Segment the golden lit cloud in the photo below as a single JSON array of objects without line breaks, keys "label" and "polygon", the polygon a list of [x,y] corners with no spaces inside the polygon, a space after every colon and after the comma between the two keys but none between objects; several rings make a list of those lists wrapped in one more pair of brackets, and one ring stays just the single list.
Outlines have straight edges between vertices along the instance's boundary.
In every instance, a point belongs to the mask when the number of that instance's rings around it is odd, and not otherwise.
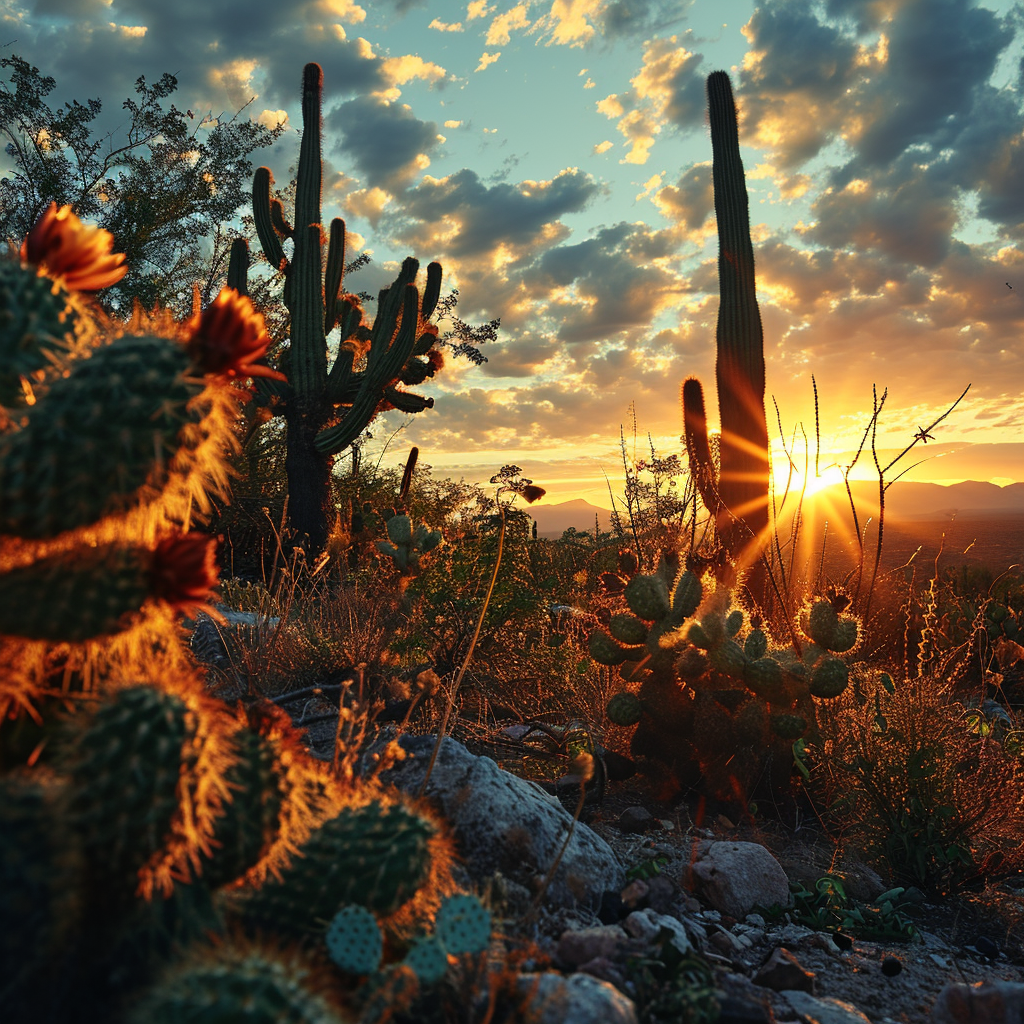
[{"label": "golden lit cloud", "polygon": [[273,128],[280,124],[288,125],[289,117],[287,111],[282,109],[275,110],[271,109],[265,109],[259,113],[256,119],[257,122],[267,128]]},{"label": "golden lit cloud", "polygon": [[428,24],[428,28],[440,32],[452,32],[457,33],[465,31],[461,22],[445,23],[436,18]]},{"label": "golden lit cloud", "polygon": [[444,127],[451,129],[459,128],[465,123],[461,120],[446,120],[444,123]]},{"label": "golden lit cloud", "polygon": [[472,20],[484,17],[495,9],[487,5],[487,0],[471,0],[467,7],[467,20]]},{"label": "golden lit cloud", "polygon": [[593,23],[604,8],[606,0],[553,0],[550,11],[535,22],[534,31],[539,31],[547,37],[545,45],[568,45],[574,47],[582,47],[596,34]]},{"label": "golden lit cloud", "polygon": [[481,55],[478,66],[474,70],[475,72],[479,72],[485,69],[497,61],[501,55],[501,51],[498,51],[492,54],[485,52]]},{"label": "golden lit cloud", "polygon": [[328,21],[344,21],[350,24],[357,24],[363,22],[367,16],[364,9],[350,0],[315,0],[308,9],[322,19]]},{"label": "golden lit cloud", "polygon": [[391,88],[377,91],[375,95],[391,102],[401,97],[401,90],[397,87],[414,80],[421,80],[432,84],[447,77],[447,71],[438,64],[426,61],[417,55],[408,54],[397,57],[387,58],[381,63],[381,73],[385,80],[390,83]]},{"label": "golden lit cloud", "polygon": [[486,37],[485,44],[489,46],[505,46],[510,42],[512,30],[526,28],[531,24],[527,14],[529,3],[521,3],[506,12],[494,18],[489,26]]},{"label": "golden lit cloud", "polygon": [[343,206],[349,215],[362,217],[370,222],[372,227],[376,228],[383,211],[393,198],[389,193],[378,187],[367,189],[362,189],[350,192],[344,201]]},{"label": "golden lit cloud", "polygon": [[148,29],[146,26],[130,26],[118,25],[113,22],[109,23],[110,28],[117,32],[124,38],[129,39],[139,39],[146,36]]},{"label": "golden lit cloud", "polygon": [[603,154],[613,147],[614,143],[608,140],[605,140],[593,147],[593,154],[598,155]]}]

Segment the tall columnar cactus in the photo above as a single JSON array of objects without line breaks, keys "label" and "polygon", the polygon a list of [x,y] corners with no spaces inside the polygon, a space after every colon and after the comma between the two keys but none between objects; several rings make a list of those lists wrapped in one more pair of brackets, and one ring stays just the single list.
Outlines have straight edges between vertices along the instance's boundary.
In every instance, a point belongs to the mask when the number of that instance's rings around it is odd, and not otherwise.
[{"label": "tall columnar cactus", "polygon": [[[442,269],[439,263],[430,263],[422,299],[414,283],[419,265],[415,259],[407,258],[395,283],[379,293],[377,314],[371,328],[365,325],[358,297],[342,292],[345,261],[345,223],[337,217],[330,225],[326,267],[322,265],[321,152],[323,75],[320,66],[310,62],[303,71],[303,131],[297,177],[294,226],[286,221],[280,201],[271,198],[272,174],[265,166],[256,171],[253,187],[254,218],[261,245],[270,265],[286,273],[284,300],[290,314],[290,347],[287,356],[288,383],[261,387],[263,398],[277,397],[288,425],[286,465],[289,491],[289,524],[309,553],[323,550],[333,516],[329,488],[333,458],[350,445],[380,411],[393,407],[412,414],[433,406],[433,400],[403,390],[399,384],[420,384],[442,364],[436,327],[427,323],[439,300]],[[336,326],[340,328],[339,353],[328,371],[326,337]],[[290,237],[295,245],[289,261],[281,243]],[[355,366],[365,356],[365,366]]]},{"label": "tall columnar cactus", "polygon": [[716,376],[721,422],[720,464],[717,474],[711,459],[702,389],[695,377],[685,381],[682,391],[685,434],[690,466],[704,504],[716,516],[720,537],[731,556],[745,566],[755,561],[768,530],[768,440],[764,405],[765,373],[762,326],[756,297],[754,259],[749,226],[748,198],[739,146],[736,110],[727,73],[713,71],[707,82],[713,154],[713,184],[719,240],[720,302],[716,336],[717,346]]}]

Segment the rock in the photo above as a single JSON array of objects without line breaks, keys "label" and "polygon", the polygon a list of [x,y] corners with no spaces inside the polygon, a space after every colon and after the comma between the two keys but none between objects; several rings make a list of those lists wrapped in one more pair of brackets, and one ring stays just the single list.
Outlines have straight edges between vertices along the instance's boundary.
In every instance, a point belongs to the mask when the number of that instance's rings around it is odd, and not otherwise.
[{"label": "rock", "polygon": [[662,874],[653,877],[648,882],[647,905],[659,913],[664,914],[669,912],[675,900],[677,893],[677,886],[668,875]]},{"label": "rock", "polygon": [[815,973],[805,969],[791,952],[783,947],[777,947],[754,977],[754,984],[780,992],[787,990],[796,990],[813,993],[815,989]]},{"label": "rock", "polygon": [[254,646],[260,637],[269,634],[279,625],[279,618],[262,616],[255,613],[237,611],[217,603],[214,607],[226,620],[223,625],[216,622],[206,613],[198,613],[195,619],[183,618],[181,627],[190,632],[189,645],[194,656],[201,662],[220,671],[230,671],[237,658],[239,640],[243,638],[247,645]]},{"label": "rock", "polygon": [[592,960],[580,965],[577,971],[610,983],[621,990],[625,985],[626,979],[619,965],[607,957],[597,957]]},{"label": "rock", "polygon": [[932,1011],[933,1020],[938,1024],[972,1024],[983,1021],[987,1024],[1024,1024],[1024,983],[1003,981],[979,982],[969,986],[961,982],[946,984],[939,993]]},{"label": "rock", "polygon": [[648,810],[641,806],[632,806],[625,809],[619,816],[618,825],[621,831],[635,833],[642,833],[661,825]]},{"label": "rock", "polygon": [[557,947],[556,956],[561,963],[576,968],[583,964],[598,958],[612,958],[620,945],[627,941],[627,933],[618,925],[602,925],[578,930],[568,930],[561,935]]},{"label": "rock", "polygon": [[519,976],[518,987],[521,994],[528,997],[528,1018],[532,1024],[637,1024],[636,1008],[631,1000],[611,984],[587,974],[577,973],[567,977],[554,973],[524,974]]},{"label": "rock", "polygon": [[819,998],[798,990],[781,992],[796,1012],[802,1024],[871,1024],[870,1019],[850,1004],[833,998]]},{"label": "rock", "polygon": [[774,905],[788,906],[790,902],[789,882],[781,866],[768,850],[756,843],[726,841],[716,842],[699,843],[691,872],[693,884],[697,892],[713,907],[724,913],[741,920],[757,906],[770,907]]},{"label": "rock", "polygon": [[[573,820],[556,799],[532,783],[502,770],[489,758],[470,754],[463,745],[447,737],[443,740],[425,794],[439,806],[453,833],[466,868],[481,883],[497,872],[528,886],[546,874],[561,848]],[[598,909],[607,890],[620,891],[624,885],[624,872],[611,848],[584,823],[578,822],[544,898],[547,906]],[[382,775],[382,780],[412,794],[419,791],[435,741],[433,736],[402,735],[398,741],[409,756]]]},{"label": "rock", "polygon": [[655,942],[662,929],[667,929],[671,934],[670,942],[678,951],[684,955],[692,951],[693,947],[683,923],[676,918],[659,914],[650,907],[643,910],[635,911],[626,918],[623,924],[629,935],[649,943]]},{"label": "rock", "polygon": [[719,1007],[719,1016],[716,1024],[774,1024],[774,1018],[769,1009],[762,1004],[753,1000],[733,995],[720,995],[718,999]]}]

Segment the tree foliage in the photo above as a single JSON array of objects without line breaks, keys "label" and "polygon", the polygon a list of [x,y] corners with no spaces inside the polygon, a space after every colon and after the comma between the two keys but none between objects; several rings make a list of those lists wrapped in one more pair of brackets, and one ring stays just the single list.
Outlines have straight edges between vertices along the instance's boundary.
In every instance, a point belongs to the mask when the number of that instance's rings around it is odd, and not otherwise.
[{"label": "tree foliage", "polygon": [[[132,272],[103,295],[104,304],[114,311],[128,312],[137,297],[147,309],[159,300],[180,314],[189,310],[193,281],[211,281],[223,273],[230,238],[216,227],[230,221],[246,200],[253,169],[249,154],[270,144],[285,130],[283,125],[269,128],[240,116],[244,107],[228,120],[209,114],[201,118],[162,103],[178,88],[175,76],[166,73],[152,86],[141,75],[134,86],[138,97],[122,103],[130,118],[127,128],[95,138],[92,123],[103,109],[100,99],[73,100],[54,110],[45,101],[57,83],[17,55],[0,58],[0,67],[10,71],[10,82],[0,81],[0,134],[7,139],[5,150],[14,163],[13,173],[0,179],[0,238],[19,243],[49,203],[70,204],[75,213],[112,232],[116,251],[124,252]],[[203,243],[212,236],[212,258]]]}]

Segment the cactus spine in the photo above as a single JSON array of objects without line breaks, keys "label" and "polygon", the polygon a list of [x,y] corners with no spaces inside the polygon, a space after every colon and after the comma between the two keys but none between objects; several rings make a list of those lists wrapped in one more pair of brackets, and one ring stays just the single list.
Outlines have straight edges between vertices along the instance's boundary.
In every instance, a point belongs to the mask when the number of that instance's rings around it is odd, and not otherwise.
[{"label": "cactus spine", "polygon": [[[268,168],[260,167],[253,178],[254,219],[262,248],[271,265],[286,274],[284,298],[291,320],[287,384],[263,385],[261,395],[281,398],[288,428],[286,463],[291,527],[308,554],[323,550],[331,521],[330,476],[334,457],[353,442],[381,409],[394,407],[412,413],[431,407],[434,401],[399,389],[398,383],[418,383],[434,373],[442,360],[435,350],[437,330],[427,322],[438,302],[442,272],[440,264],[431,262],[422,299],[414,283],[419,265],[415,259],[407,258],[395,283],[379,293],[377,314],[371,329],[363,324],[363,312],[357,298],[342,291],[345,256],[345,223],[337,217],[330,225],[326,268],[322,265],[321,152],[323,75],[319,64],[306,64],[303,76],[303,131],[298,169],[294,227],[286,221],[280,202],[269,197],[273,178]],[[326,338],[336,325],[341,328],[338,356],[328,372]],[[291,262],[286,258],[280,239],[291,237],[295,243]],[[235,261],[244,285],[244,260]],[[357,370],[354,364],[365,354],[365,367]]]},{"label": "cactus spine", "polygon": [[738,138],[737,116],[728,75],[721,71],[710,74],[707,83],[713,154],[713,182],[719,241],[720,304],[716,335],[717,349],[716,376],[721,422],[720,466],[717,475],[711,459],[701,382],[692,377],[683,384],[682,394],[685,436],[691,470],[705,506],[716,515],[719,534],[730,555],[744,565],[754,563],[768,528],[768,440],[764,406],[765,372],[762,328],[756,296],[754,260],[750,234],[748,200]]}]

